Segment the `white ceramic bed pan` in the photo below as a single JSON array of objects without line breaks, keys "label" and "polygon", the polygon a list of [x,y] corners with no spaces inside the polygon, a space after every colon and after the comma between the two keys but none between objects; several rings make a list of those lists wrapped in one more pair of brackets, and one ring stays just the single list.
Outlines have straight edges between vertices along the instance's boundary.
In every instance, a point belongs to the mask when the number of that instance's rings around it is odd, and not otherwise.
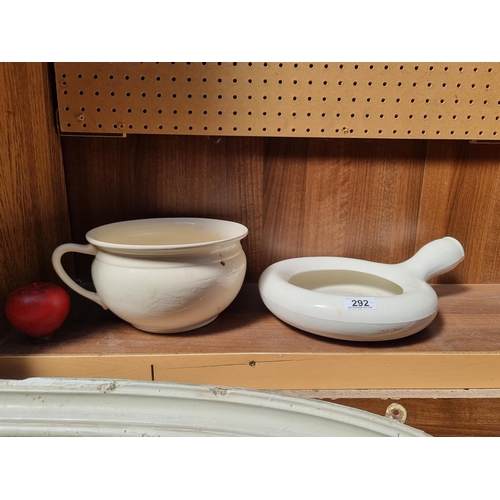
[{"label": "white ceramic bed pan", "polygon": [[376,341],[402,338],[420,331],[432,322],[438,311],[438,297],[427,281],[454,268],[464,257],[464,250],[459,241],[450,236],[433,241],[424,246],[411,258],[401,263],[390,264],[340,257],[306,257],[283,260],[268,267],[262,274],[259,281],[259,289],[262,300],[268,309],[281,320],[304,331],[336,339],[359,341]]}]

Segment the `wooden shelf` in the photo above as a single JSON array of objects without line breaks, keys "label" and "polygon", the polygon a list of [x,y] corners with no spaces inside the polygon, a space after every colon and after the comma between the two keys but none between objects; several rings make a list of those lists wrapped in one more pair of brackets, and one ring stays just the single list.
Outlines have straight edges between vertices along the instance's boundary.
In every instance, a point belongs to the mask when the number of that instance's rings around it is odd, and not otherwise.
[{"label": "wooden shelf", "polygon": [[439,313],[431,325],[424,330],[405,339],[372,343],[355,343],[324,338],[306,333],[282,323],[267,310],[259,297],[257,285],[247,283],[230,307],[211,324],[193,332],[171,335],[151,334],[139,331],[88,301],[72,294],[72,310],[67,321],[50,342],[39,345],[12,331],[0,343],[0,377],[15,379],[39,376],[99,378],[118,378],[212,384],[274,390],[489,389],[500,388],[500,285],[434,285],[439,297]]}]

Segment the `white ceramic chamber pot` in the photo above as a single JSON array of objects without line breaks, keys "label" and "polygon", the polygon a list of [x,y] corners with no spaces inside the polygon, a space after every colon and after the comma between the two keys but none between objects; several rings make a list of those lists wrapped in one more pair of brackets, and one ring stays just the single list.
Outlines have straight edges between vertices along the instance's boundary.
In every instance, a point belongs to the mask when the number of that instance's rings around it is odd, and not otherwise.
[{"label": "white ceramic chamber pot", "polygon": [[[52,262],[55,270],[61,279],[74,291],[108,309],[138,329],[155,333],[177,333],[199,328],[213,321],[234,299],[241,288],[246,270],[246,257],[240,242],[249,232],[244,225],[229,221],[199,218],[157,218],[118,222],[94,228],[86,234],[87,245],[68,243],[58,247],[53,251]],[[72,280],[61,265],[61,258],[67,251],[95,255],[91,271],[96,292],[86,290]]]},{"label": "white ceramic chamber pot", "polygon": [[262,274],[259,280],[259,290],[263,301],[269,310],[284,322],[308,332],[336,339],[360,341],[372,341],[402,338],[422,330],[432,322],[438,311],[438,296],[427,281],[454,268],[464,257],[463,247],[455,238],[445,237],[433,241],[424,246],[410,259],[398,264],[388,264],[341,257],[307,257],[284,260],[269,266]]}]

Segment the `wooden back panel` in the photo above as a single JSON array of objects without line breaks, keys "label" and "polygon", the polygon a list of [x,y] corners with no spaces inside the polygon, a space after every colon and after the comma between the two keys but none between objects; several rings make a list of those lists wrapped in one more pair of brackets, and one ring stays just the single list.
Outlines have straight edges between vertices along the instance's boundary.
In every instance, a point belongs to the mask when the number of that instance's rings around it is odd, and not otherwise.
[{"label": "wooden back panel", "polygon": [[[0,302],[3,304],[9,293],[15,289],[31,282],[57,279],[51,264],[51,255],[54,248],[70,237],[69,220],[60,139],[57,133],[51,89],[52,76],[46,63],[0,63],[0,287]],[[0,323],[4,311],[0,309]]]},{"label": "wooden back panel", "polygon": [[[465,248],[466,258],[456,269],[434,280],[443,283],[497,283],[500,279],[499,245],[500,241],[500,145],[438,140],[330,139],[137,135],[124,138],[63,137],[62,142],[74,242],[84,242],[86,231],[100,224],[136,218],[171,216],[198,216],[235,220],[248,226],[249,234],[243,243],[248,259],[247,282],[256,282],[261,272],[271,263],[296,256],[333,255],[393,263],[406,259],[428,241],[448,235],[458,238]],[[88,262],[79,261],[78,272],[83,278],[88,277]]]}]

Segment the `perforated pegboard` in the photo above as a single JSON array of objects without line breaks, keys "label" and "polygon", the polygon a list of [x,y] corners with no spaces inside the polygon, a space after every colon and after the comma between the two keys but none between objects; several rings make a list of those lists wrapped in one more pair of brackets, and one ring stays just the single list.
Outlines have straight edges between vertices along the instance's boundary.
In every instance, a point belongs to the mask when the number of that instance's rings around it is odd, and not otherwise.
[{"label": "perforated pegboard", "polygon": [[291,63],[182,62],[178,63],[55,63],[61,133],[74,134],[161,134],[323,137],[461,139],[497,140],[500,129],[500,63]]}]

